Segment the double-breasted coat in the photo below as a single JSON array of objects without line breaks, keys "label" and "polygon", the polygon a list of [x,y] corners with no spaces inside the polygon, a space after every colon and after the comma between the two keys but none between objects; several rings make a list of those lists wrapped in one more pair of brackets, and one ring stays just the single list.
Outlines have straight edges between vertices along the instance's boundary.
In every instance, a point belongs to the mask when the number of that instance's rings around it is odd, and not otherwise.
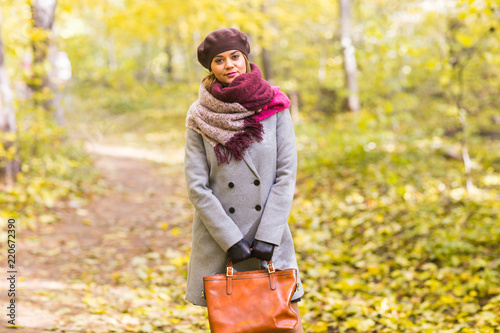
[{"label": "double-breasted coat", "polygon": [[[192,246],[188,272],[186,299],[196,305],[206,306],[206,301],[202,296],[204,276],[224,272],[228,257],[226,251],[244,237],[250,244],[256,239],[276,245],[273,256],[273,260],[277,268],[297,268],[299,288],[293,295],[292,300],[299,298],[304,293],[300,277],[291,233],[287,221],[290,212],[295,186],[297,162],[297,155],[294,130],[290,113],[288,109],[276,113],[270,117],[261,121],[264,129],[263,140],[259,142],[253,142],[245,153],[241,161],[232,160],[228,163],[218,165],[213,146],[194,130],[188,128],[185,147],[185,173],[189,198],[195,208],[193,221]],[[255,257],[234,265],[235,271],[263,269],[265,264]]]}]

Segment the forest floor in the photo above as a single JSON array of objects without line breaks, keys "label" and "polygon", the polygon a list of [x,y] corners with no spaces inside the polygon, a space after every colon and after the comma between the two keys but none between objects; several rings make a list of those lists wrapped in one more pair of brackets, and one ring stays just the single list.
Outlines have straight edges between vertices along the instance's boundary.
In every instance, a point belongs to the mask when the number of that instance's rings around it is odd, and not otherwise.
[{"label": "forest floor", "polygon": [[[18,230],[19,291],[17,317],[18,330],[24,333],[59,332],[190,332],[192,327],[206,328],[205,309],[185,304],[183,299],[185,275],[191,240],[191,208],[188,201],[182,169],[181,152],[176,152],[162,163],[152,161],[154,153],[144,156],[125,147],[110,147],[93,145],[91,152],[95,160],[95,166],[103,174],[99,186],[105,189],[92,196],[85,205],[72,204],[54,211],[59,221],[48,224],[40,224],[32,230]],[[189,318],[176,313],[176,309],[189,309]]]}]

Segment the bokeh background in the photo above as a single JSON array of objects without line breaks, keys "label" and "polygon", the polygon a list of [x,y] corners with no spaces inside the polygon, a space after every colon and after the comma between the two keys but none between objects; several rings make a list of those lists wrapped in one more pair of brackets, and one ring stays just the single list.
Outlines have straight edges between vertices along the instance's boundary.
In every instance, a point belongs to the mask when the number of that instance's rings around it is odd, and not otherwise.
[{"label": "bokeh background", "polygon": [[[1,19],[0,74],[0,195],[1,239],[7,239],[7,218],[16,218],[18,255],[17,329],[21,332],[209,332],[206,311],[183,300],[191,237],[192,207],[187,198],[183,173],[183,152],[186,110],[196,99],[200,81],[207,73],[196,59],[196,48],[208,33],[221,27],[235,27],[248,34],[251,44],[250,60],[260,66],[266,79],[290,96],[299,156],[298,178],[293,208],[289,218],[306,294],[300,304],[305,332],[500,332],[500,3],[496,0],[337,0],[333,1],[265,0],[225,1],[213,0],[82,0],[0,0]],[[1,332],[14,332],[3,315]],[[2,305],[10,301],[2,290]],[[6,247],[0,256],[7,263]]]}]

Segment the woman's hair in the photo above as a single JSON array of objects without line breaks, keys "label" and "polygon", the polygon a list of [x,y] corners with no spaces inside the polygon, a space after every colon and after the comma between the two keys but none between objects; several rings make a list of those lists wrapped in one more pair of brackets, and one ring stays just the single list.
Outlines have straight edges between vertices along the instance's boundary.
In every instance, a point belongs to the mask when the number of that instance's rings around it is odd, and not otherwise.
[{"label": "woman's hair", "polygon": [[[202,80],[202,83],[207,90],[208,91],[210,92],[212,86],[217,80],[213,72],[210,69],[210,73]],[[244,57],[246,66],[246,72],[249,73],[252,71],[250,64],[246,55],[242,53],[240,54]]]}]

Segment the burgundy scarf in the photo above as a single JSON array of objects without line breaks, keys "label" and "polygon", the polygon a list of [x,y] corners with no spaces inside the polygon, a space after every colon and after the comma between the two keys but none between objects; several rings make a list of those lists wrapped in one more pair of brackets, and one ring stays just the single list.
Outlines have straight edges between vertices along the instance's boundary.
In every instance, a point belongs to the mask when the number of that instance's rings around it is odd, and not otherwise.
[{"label": "burgundy scarf", "polygon": [[201,134],[205,139],[213,145],[218,164],[229,163],[232,157],[240,161],[252,142],[263,140],[263,125],[259,122],[290,106],[290,101],[286,95],[279,90],[279,86],[270,86],[268,82],[263,79],[259,68],[255,64],[251,63],[252,72],[243,74],[237,77],[226,87],[217,81],[213,85],[210,93],[201,85],[198,99],[190,108],[187,115],[187,126]]}]

